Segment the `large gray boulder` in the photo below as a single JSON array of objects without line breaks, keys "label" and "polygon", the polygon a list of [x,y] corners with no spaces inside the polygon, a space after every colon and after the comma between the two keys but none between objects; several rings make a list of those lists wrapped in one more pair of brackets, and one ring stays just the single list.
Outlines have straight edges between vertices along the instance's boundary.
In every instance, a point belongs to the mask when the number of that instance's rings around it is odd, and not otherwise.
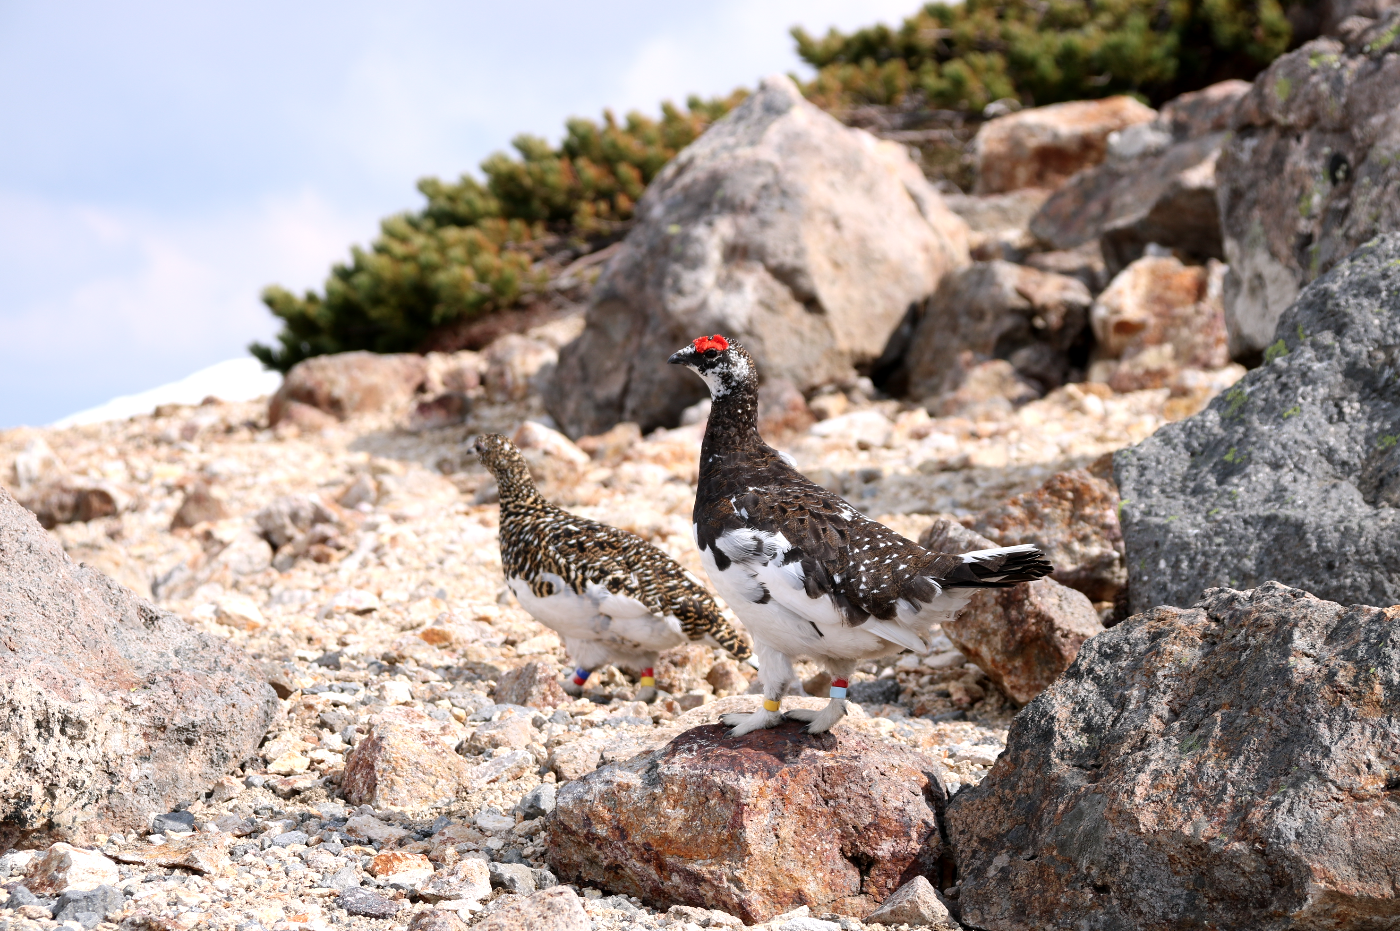
[{"label": "large gray boulder", "polygon": [[277,708],[276,696],[240,650],[151,605],[96,571],[71,562],[56,539],[43,530],[33,516],[0,487],[0,746],[0,851],[23,839],[31,846],[58,840],[90,844],[95,835],[148,828],[152,815],[194,800],[255,751]]},{"label": "large gray boulder", "polygon": [[1133,611],[1163,604],[1190,605],[1206,587],[1248,588],[1273,578],[1337,602],[1388,605],[1400,602],[1400,332],[1400,234],[1386,234],[1307,287],[1282,318],[1264,363],[1190,419],[1167,425],[1139,445],[1116,455],[1115,472],[1123,502],[1120,510]]},{"label": "large gray boulder", "polygon": [[855,365],[876,360],[910,307],[932,293],[944,273],[968,262],[966,224],[948,209],[901,147],[845,126],[805,101],[789,78],[775,77],[674,159],[651,184],[637,207],[637,223],[595,286],[583,335],[561,349],[554,381],[545,398],[550,413],[570,436],[601,433],[624,419],[647,429],[677,423],[681,412],[705,394],[703,383],[665,361],[670,354],[695,337],[718,332],[743,342],[757,360],[765,378],[786,380],[804,391],[826,383],[855,380]]},{"label": "large gray boulder", "polygon": [[1400,53],[1400,9],[1394,9],[1380,23],[1356,17],[1341,24],[1342,37],[1321,37],[1278,59],[1261,74],[1236,110],[1234,131],[1217,164],[1217,187],[1226,259],[1231,270],[1225,281],[1225,306],[1232,350],[1238,358],[1256,355],[1274,340],[1275,323],[1303,285],[1319,276],[1377,233],[1400,229]]},{"label": "large gray boulder", "polygon": [[1400,808],[1394,801],[1400,752],[1400,656],[1394,634],[1400,609],[1336,605],[1275,582],[1249,592],[1214,589],[1193,609],[1156,608],[1086,642],[1073,666],[1014,719],[1004,752],[983,782],[952,797],[946,819],[959,867],[961,920],[969,927],[999,931],[1063,927],[1069,915],[1082,931],[1200,928],[1299,929],[1380,929],[1400,926]]}]

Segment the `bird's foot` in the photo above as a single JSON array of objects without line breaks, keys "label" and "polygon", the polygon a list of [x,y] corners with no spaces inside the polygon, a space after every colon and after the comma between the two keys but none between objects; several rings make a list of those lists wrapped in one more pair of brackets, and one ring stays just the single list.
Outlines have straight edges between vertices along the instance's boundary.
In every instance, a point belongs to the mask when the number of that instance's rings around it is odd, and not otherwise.
[{"label": "bird's foot", "polygon": [[720,716],[721,723],[730,728],[729,736],[738,737],[761,729],[772,728],[782,723],[784,717],[780,711],[761,710],[751,713],[734,712],[724,714]]},{"label": "bird's foot", "polygon": [[634,700],[649,704],[654,702],[658,696],[658,691],[656,687],[652,686],[644,686],[638,690]]},{"label": "bird's foot", "polygon": [[825,707],[819,710],[805,709],[793,709],[783,714],[786,719],[807,722],[805,732],[813,735],[827,732],[846,714],[845,699],[832,699]]},{"label": "bird's foot", "polygon": [[582,687],[570,679],[562,681],[561,686],[566,695],[576,698],[581,697],[583,693]]}]

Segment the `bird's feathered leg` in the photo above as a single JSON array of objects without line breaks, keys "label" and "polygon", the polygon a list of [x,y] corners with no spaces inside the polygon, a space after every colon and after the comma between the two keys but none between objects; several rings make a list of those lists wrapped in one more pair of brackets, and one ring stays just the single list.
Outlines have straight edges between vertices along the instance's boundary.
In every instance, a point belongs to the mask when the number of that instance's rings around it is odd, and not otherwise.
[{"label": "bird's feathered leg", "polygon": [[759,660],[758,678],[762,686],[764,709],[750,713],[735,712],[721,715],[721,723],[732,728],[730,736],[740,736],[761,729],[775,727],[782,722],[783,716],[780,710],[781,699],[795,677],[791,661],[784,654],[756,643],[755,650]]},{"label": "bird's feathered leg", "polygon": [[832,679],[827,706],[819,710],[793,709],[785,713],[784,718],[807,722],[806,733],[817,734],[829,731],[846,713],[846,691],[850,677],[853,673],[856,665],[855,660],[827,658],[824,665]]},{"label": "bird's feathered leg", "polygon": [[658,694],[654,676],[654,665],[657,659],[653,657],[647,667],[642,670],[639,683],[640,687],[636,695],[635,700],[650,704],[656,700]]},{"label": "bird's feathered leg", "polygon": [[575,698],[583,696],[583,686],[590,674],[589,670],[578,667],[574,671],[571,677],[565,680],[562,684],[563,691],[568,695]]}]

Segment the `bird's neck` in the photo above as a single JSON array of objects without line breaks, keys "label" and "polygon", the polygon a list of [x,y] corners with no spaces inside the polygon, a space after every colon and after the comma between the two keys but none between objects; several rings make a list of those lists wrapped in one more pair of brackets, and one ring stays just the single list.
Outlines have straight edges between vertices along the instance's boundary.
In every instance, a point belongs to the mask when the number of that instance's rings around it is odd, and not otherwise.
[{"label": "bird's neck", "polygon": [[539,506],[544,501],[528,472],[524,466],[513,464],[495,473],[498,489],[501,509],[511,510],[518,509],[528,509]]},{"label": "bird's neck", "polygon": [[734,453],[759,448],[765,445],[758,432],[758,397],[757,386],[746,381],[733,387],[718,397],[712,398],[712,405],[702,445],[701,460],[701,475],[718,468],[723,460],[731,458]]}]

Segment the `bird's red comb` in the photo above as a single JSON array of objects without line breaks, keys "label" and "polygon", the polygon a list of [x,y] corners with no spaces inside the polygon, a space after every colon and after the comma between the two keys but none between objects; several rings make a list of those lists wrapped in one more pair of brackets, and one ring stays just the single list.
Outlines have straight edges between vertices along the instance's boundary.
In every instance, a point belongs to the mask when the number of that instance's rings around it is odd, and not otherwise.
[{"label": "bird's red comb", "polygon": [[693,345],[697,352],[703,352],[711,349],[715,349],[721,351],[725,351],[730,347],[728,342],[722,335],[716,334],[714,336],[708,337],[701,337],[694,340]]}]

